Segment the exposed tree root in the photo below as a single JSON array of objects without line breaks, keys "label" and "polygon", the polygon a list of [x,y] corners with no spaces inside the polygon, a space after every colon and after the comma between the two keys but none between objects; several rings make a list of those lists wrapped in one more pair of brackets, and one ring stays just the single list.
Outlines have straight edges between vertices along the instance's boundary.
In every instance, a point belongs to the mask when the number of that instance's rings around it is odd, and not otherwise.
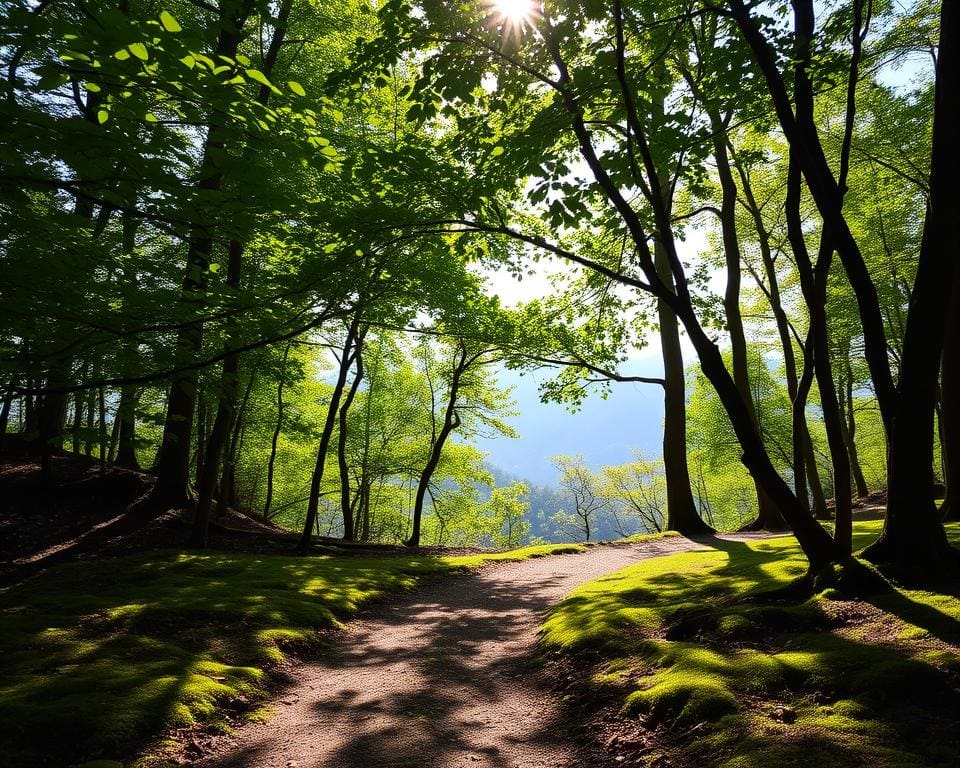
[{"label": "exposed tree root", "polygon": [[811,570],[802,576],[779,588],[764,591],[744,598],[745,602],[759,604],[776,603],[799,604],[820,593],[830,589],[841,597],[848,598],[866,597],[891,591],[894,587],[880,572],[869,564],[854,557],[842,562],[834,562],[816,570]]}]

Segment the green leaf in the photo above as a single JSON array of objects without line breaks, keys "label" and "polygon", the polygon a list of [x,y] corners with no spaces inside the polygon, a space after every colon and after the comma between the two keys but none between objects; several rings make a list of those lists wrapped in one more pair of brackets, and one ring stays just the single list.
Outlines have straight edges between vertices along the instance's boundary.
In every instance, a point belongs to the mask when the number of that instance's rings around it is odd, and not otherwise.
[{"label": "green leaf", "polygon": [[129,51],[136,57],[142,61],[147,61],[149,57],[148,51],[145,45],[140,42],[135,42],[127,46]]},{"label": "green leaf", "polygon": [[42,77],[37,84],[40,90],[52,90],[61,86],[69,81],[69,76],[64,73],[53,73]]},{"label": "green leaf", "polygon": [[125,49],[121,49],[114,53],[114,57],[119,60],[122,61],[128,60],[130,57],[130,52]]},{"label": "green leaf", "polygon": [[505,151],[503,146],[495,146],[491,152],[491,157],[496,157],[502,155]]},{"label": "green leaf", "polygon": [[160,13],[159,19],[162,25],[167,32],[175,33],[182,31],[182,27],[175,18],[168,12],[165,10]]},{"label": "green leaf", "polygon": [[98,123],[101,124],[105,123],[109,118],[109,111],[105,109],[98,110],[97,117]]},{"label": "green leaf", "polygon": [[147,112],[144,117],[145,121],[150,123],[154,123],[158,122],[158,118],[151,112]]},{"label": "green leaf", "polygon": [[260,71],[256,69],[246,69],[245,71],[247,76],[251,79],[261,84],[269,87],[271,84],[265,75]]},{"label": "green leaf", "polygon": [[294,81],[288,81],[288,86],[292,92],[301,97],[306,96],[306,93],[304,89],[298,82]]},{"label": "green leaf", "polygon": [[209,271],[212,273],[216,273],[218,272],[220,268],[220,264],[218,263],[210,263],[208,267]]},{"label": "green leaf", "polygon": [[98,84],[90,82],[85,82],[83,85],[84,89],[92,93],[96,93],[101,91],[101,87]]}]

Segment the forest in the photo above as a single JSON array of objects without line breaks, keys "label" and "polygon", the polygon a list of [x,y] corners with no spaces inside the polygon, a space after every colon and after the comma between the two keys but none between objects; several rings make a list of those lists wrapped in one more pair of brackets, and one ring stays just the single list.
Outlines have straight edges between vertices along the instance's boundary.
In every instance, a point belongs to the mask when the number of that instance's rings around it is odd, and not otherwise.
[{"label": "forest", "polygon": [[[229,739],[269,719],[285,658],[317,663],[322,634],[388,593],[422,589],[459,611],[474,591],[491,627],[516,607],[501,592],[528,582],[528,647],[502,626],[499,655],[555,654],[516,711],[581,699],[541,710],[587,730],[556,738],[548,765],[753,766],[776,744],[772,765],[791,765],[814,741],[824,765],[956,765],[960,741],[917,745],[960,711],[960,549],[960,186],[960,5],[954,0],[757,0],[119,0],[2,0],[0,13],[0,599],[12,635],[0,645],[7,683],[0,683],[0,753],[18,765],[260,765],[280,757],[230,754]],[[480,447],[482,440],[521,438],[510,377],[535,375],[541,399],[573,411],[620,388],[662,403],[662,450],[600,467],[584,452],[550,455],[556,483],[539,486]],[[453,671],[436,669],[425,685],[426,703],[407,705],[334,753],[285,754],[287,765],[473,765],[447,735],[415,748],[393,733],[410,728],[409,714],[457,708],[437,695]],[[482,760],[538,766],[527,736],[503,736]],[[421,613],[405,622],[457,647],[487,630],[448,630]],[[64,729],[88,696],[117,696],[67,729],[66,746],[43,744],[42,731]],[[337,733],[353,732],[363,707],[345,704],[329,713]],[[465,742],[472,718],[498,711],[507,731],[517,720],[492,704],[449,726]],[[391,624],[361,642],[387,659]],[[357,674],[346,651],[331,651],[345,684]],[[299,734],[310,717],[291,708],[278,719]],[[548,563],[572,570],[561,588],[549,580]]]}]

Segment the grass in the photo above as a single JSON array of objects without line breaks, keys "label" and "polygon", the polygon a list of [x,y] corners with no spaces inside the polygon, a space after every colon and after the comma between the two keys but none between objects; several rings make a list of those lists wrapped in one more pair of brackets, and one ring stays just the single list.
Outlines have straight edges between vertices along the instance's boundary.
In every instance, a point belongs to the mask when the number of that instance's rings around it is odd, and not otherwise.
[{"label": "grass", "polygon": [[[960,741],[954,724],[960,713],[960,601],[951,596],[903,589],[863,601],[841,600],[829,590],[799,605],[764,602],[757,594],[785,585],[805,571],[805,561],[792,538],[717,543],[709,549],[645,561],[579,587],[552,612],[543,626],[543,645],[569,654],[593,654],[596,665],[591,684],[620,701],[624,715],[639,717],[659,734],[659,748],[671,754],[676,763],[741,768],[760,766],[955,766],[960,760]],[[855,546],[862,547],[877,535],[881,523],[858,523]]]},{"label": "grass", "polygon": [[587,545],[583,544],[569,543],[565,544],[541,544],[500,552],[447,557],[443,560],[458,567],[471,568],[480,567],[490,564],[505,562],[513,562],[528,559],[560,554],[568,554],[582,552],[587,549]]},{"label": "grass", "polygon": [[408,589],[426,579],[491,563],[583,550],[580,545],[546,545],[490,554],[449,557],[404,556],[372,558],[348,557],[295,557],[170,551],[64,565],[0,596],[0,765],[72,765],[84,760],[108,761],[126,758],[165,731],[199,725],[226,731],[230,715],[246,712],[248,718],[262,718],[270,671],[292,649],[316,644],[319,630],[336,626],[365,603],[388,593]]}]

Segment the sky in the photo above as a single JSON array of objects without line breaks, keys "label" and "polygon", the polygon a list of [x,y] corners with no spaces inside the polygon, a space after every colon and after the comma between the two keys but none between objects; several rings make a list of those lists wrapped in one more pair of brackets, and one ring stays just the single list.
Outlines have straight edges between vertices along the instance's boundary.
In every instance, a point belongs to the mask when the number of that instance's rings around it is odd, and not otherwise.
[{"label": "sky", "polygon": [[[560,476],[549,460],[552,456],[583,454],[587,464],[595,468],[631,461],[635,449],[652,458],[662,455],[663,394],[660,386],[635,383],[615,383],[606,400],[601,397],[599,391],[586,399],[578,412],[570,412],[562,405],[539,402],[538,383],[553,375],[548,369],[522,375],[504,370],[498,375],[501,386],[514,386],[513,395],[520,415],[508,420],[520,435],[519,439],[501,437],[473,439],[474,444],[488,454],[488,462],[536,484],[554,484]],[[484,273],[491,292],[499,296],[503,305],[508,307],[548,294],[552,289],[548,275],[557,270],[569,271],[569,266],[556,261],[542,261],[536,264],[536,273],[519,282],[505,271]],[[631,375],[663,377],[660,342],[654,333],[644,349],[630,357],[622,372]],[[691,230],[685,241],[679,243],[682,257],[694,259],[697,253],[706,247],[706,238],[702,231]],[[685,366],[695,362],[697,357],[684,334],[682,340]],[[717,274],[713,290],[722,292],[724,285],[722,273]]]},{"label": "sky", "polygon": [[[501,386],[514,385],[513,393],[520,415],[508,420],[520,435],[519,439],[500,437],[473,440],[477,446],[488,453],[488,462],[536,484],[554,484],[560,475],[550,463],[550,457],[563,454],[583,454],[588,464],[595,468],[631,461],[634,448],[652,457],[661,455],[663,408],[662,390],[659,386],[630,383],[616,383],[607,400],[597,396],[588,397],[579,412],[571,413],[561,405],[539,402],[538,382],[548,376],[550,372],[534,372],[521,376],[513,371],[503,371],[500,376]],[[662,373],[658,348],[654,355],[647,354],[631,368],[631,373],[656,376]]]}]

